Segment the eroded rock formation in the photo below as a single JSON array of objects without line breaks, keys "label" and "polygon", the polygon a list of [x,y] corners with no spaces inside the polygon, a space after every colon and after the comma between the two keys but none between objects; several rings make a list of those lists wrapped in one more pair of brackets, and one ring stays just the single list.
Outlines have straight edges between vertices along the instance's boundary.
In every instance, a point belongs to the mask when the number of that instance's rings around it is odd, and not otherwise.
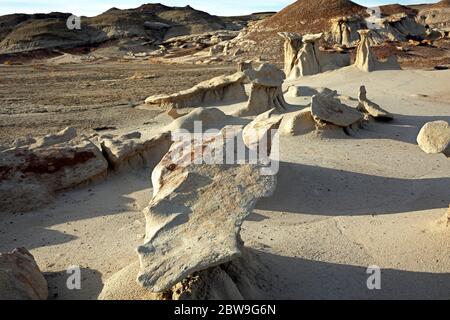
[{"label": "eroded rock formation", "polygon": [[383,62],[378,61],[374,53],[372,52],[370,42],[371,34],[371,30],[359,30],[358,32],[360,35],[360,41],[357,48],[356,59],[354,65],[359,69],[366,72],[370,72],[378,70],[398,70],[401,68],[393,55],[387,61]]},{"label": "eroded rock formation", "polygon": [[0,300],[46,300],[48,297],[48,291],[47,282],[30,252],[23,248],[18,248],[9,253],[0,253]]},{"label": "eroded rock formation", "polygon": [[289,136],[296,136],[306,134],[311,132],[315,130],[316,128],[315,122],[311,112],[311,108],[309,107],[302,110],[285,115],[280,125],[279,130],[280,135]]},{"label": "eroded rock formation", "polygon": [[350,56],[347,54],[331,53],[320,50],[319,43],[322,38],[323,40],[323,33],[317,34],[307,34],[302,37],[284,33],[285,34],[281,34],[285,40],[285,71],[288,79],[296,79],[303,76],[312,75],[350,65]]},{"label": "eroded rock formation", "polygon": [[115,171],[119,171],[132,168],[136,169],[145,168],[154,168],[168,151],[172,143],[170,132],[166,132],[153,137],[149,139],[142,139],[142,134],[138,132],[134,132],[128,134],[103,138],[101,144],[102,151],[109,164]]},{"label": "eroded rock formation", "polygon": [[423,126],[417,138],[418,145],[423,151],[429,154],[434,154],[443,153],[450,157],[450,125],[445,121],[435,121],[427,123]]},{"label": "eroded rock formation", "polygon": [[275,191],[276,177],[272,175],[262,175],[263,164],[213,164],[207,165],[194,163],[209,155],[212,149],[227,155],[227,145],[236,139],[242,140],[242,131],[226,127],[220,134],[200,143],[195,143],[186,154],[182,152],[188,143],[184,142],[175,143],[167,154],[153,172],[152,179],[155,194],[145,213],[147,223],[145,244],[138,248],[141,266],[139,281],[145,288],[156,293],[168,290],[194,273],[230,262],[242,256],[243,243],[240,237],[240,227],[244,220],[251,212],[259,198],[269,196]]},{"label": "eroded rock formation", "polygon": [[296,33],[282,32],[277,34],[285,40],[284,45],[284,71],[286,75],[290,74],[296,62],[298,53],[302,45],[302,37]]},{"label": "eroded rock formation", "polygon": [[381,13],[373,13],[368,17],[364,17],[360,15],[348,16],[336,18],[331,20],[331,40],[339,45],[346,47],[354,47],[357,43],[359,39],[358,30],[372,29],[373,34],[369,40],[371,45],[380,44],[387,40],[405,42],[411,37],[421,37],[426,35],[426,29],[412,17],[404,13],[393,14],[386,17],[382,17]]},{"label": "eroded rock formation", "polygon": [[324,95],[319,94],[312,97],[311,106],[311,112],[316,122],[321,123],[329,123],[341,127],[345,128],[355,124],[360,123],[364,119],[364,115],[362,113],[351,107],[341,103],[340,101],[332,97]]},{"label": "eroded rock formation", "polygon": [[100,300],[203,300],[262,300],[270,298],[271,285],[267,268],[260,260],[258,256],[252,251],[244,247],[242,250],[242,257],[233,260],[223,264],[193,273],[172,287],[160,293],[153,293],[146,288],[141,286],[136,280],[136,275],[140,270],[139,260],[128,266],[117,273],[107,280],[103,289],[99,297]]},{"label": "eroded rock formation", "polygon": [[0,160],[0,211],[27,211],[39,207],[48,203],[52,200],[54,192],[87,183],[100,180],[106,177],[108,164],[99,149],[89,140],[82,136],[77,136],[73,129],[68,128],[57,134],[38,139],[31,138],[23,140],[17,140],[13,147],[1,151]]},{"label": "eroded rock formation", "polygon": [[367,98],[367,94],[366,87],[361,85],[358,100],[359,98],[359,104],[357,109],[362,112],[366,113],[372,117],[376,120],[383,121],[390,121],[394,119],[393,115],[388,112],[380,107],[379,105],[371,101]]},{"label": "eroded rock formation", "polygon": [[239,72],[232,75],[226,75],[217,77],[200,83],[193,87],[193,88],[169,95],[158,95],[152,96],[146,99],[146,104],[157,105],[166,108],[182,108],[206,106],[219,103],[244,101],[247,97],[244,86],[246,76],[243,72]]},{"label": "eroded rock formation", "polygon": [[[271,138],[272,140],[273,133],[277,131],[280,125],[283,118],[281,115],[278,115],[276,109],[272,109],[258,116],[250,123],[244,128],[243,133],[243,139],[245,144],[249,149],[254,150],[258,150],[259,147],[265,145],[269,148],[272,144]],[[266,155],[270,155],[270,149],[265,149],[268,151]]]},{"label": "eroded rock formation", "polygon": [[363,20],[360,16],[346,16],[337,18],[331,20],[331,36],[333,41],[338,44],[347,47],[352,47],[358,42],[359,38],[357,31],[366,27]]},{"label": "eroded rock formation", "polygon": [[251,92],[246,106],[237,113],[238,116],[255,116],[275,108],[279,110],[283,110],[286,108],[287,104],[284,98],[282,90],[282,85],[285,79],[284,73],[275,66],[270,64],[264,63],[254,69],[249,69],[245,71],[245,74],[251,83]]},{"label": "eroded rock formation", "polygon": [[179,118],[175,120],[165,128],[172,133],[181,130],[185,130],[191,133],[194,133],[196,122],[202,127],[197,129],[204,131],[210,129],[221,129],[227,121],[231,121],[231,117],[225,114],[224,112],[217,108],[208,108],[200,107],[195,109],[186,115]]}]

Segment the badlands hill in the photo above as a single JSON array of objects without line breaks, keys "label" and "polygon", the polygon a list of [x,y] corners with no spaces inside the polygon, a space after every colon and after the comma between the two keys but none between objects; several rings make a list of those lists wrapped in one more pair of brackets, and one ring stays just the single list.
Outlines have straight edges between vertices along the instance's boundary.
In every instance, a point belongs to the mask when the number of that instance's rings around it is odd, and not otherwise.
[{"label": "badlands hill", "polygon": [[450,32],[450,0],[444,0],[437,3],[423,8],[419,13],[419,17],[423,23],[428,25],[433,28],[439,28]]},{"label": "badlands hill", "polygon": [[299,0],[284,9],[272,17],[265,20],[261,23],[261,27],[282,31],[302,33],[320,32],[330,27],[329,22],[331,18],[342,16],[365,13],[366,8],[348,0]]},{"label": "badlands hill", "polygon": [[42,49],[61,48],[68,48],[80,46],[94,46],[111,40],[136,38],[150,43],[155,43],[172,37],[209,32],[219,30],[239,30],[246,26],[250,21],[266,17],[272,13],[264,13],[238,17],[222,17],[214,16],[202,11],[196,10],[189,6],[183,7],[170,7],[160,4],[146,4],[137,8],[124,10],[113,8],[95,17],[81,17],[81,30],[69,30],[66,25],[67,18],[72,14],[66,13],[34,14],[35,15],[17,14],[0,16],[0,54],[13,53]]},{"label": "badlands hill", "polygon": [[406,6],[399,4],[392,4],[390,5],[386,5],[380,6],[381,12],[383,16],[389,16],[391,15],[404,13],[410,16],[415,16],[418,14],[418,10],[408,6]]},{"label": "badlands hill", "polygon": [[313,33],[317,33],[331,30],[333,18],[357,15],[367,15],[366,8],[349,0],[299,0],[288,6],[275,15],[262,21],[255,26],[248,29],[247,34],[242,36],[242,44],[247,47],[258,56],[264,59],[282,61],[282,39],[278,36],[278,32],[292,32],[300,34]]}]

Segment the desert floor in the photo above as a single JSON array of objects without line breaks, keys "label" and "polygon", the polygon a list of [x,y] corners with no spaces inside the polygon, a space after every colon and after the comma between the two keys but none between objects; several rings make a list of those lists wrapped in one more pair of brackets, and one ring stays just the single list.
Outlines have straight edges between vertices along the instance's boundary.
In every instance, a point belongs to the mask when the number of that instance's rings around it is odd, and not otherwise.
[{"label": "desert floor", "polygon": [[[450,159],[442,155],[426,155],[416,144],[415,139],[422,125],[436,119],[450,121],[450,71],[433,71],[413,70],[364,73],[350,67],[286,83],[302,86],[331,88],[348,97],[348,104],[354,105],[360,85],[366,84],[369,98],[394,114],[397,118],[391,123],[367,123],[364,128],[346,135],[341,131],[329,131],[301,136],[281,138],[281,159],[277,190],[274,196],[260,201],[255,211],[243,226],[242,236],[247,246],[255,250],[270,270],[273,281],[273,296],[282,299],[396,299],[401,298],[450,299],[450,230],[440,222],[450,204]],[[150,171],[138,171],[110,177],[103,183],[59,194],[53,204],[47,208],[30,213],[0,216],[0,252],[20,246],[30,249],[47,277],[53,299],[97,299],[107,278],[137,259],[135,248],[143,241],[145,221],[141,211],[151,198]],[[157,91],[172,92],[176,85],[190,87],[190,82],[225,72],[223,68],[202,68],[189,73],[191,78],[171,83],[171,75],[179,74],[171,67],[155,69],[151,66],[131,70],[125,65],[99,77],[93,66],[89,74],[98,78],[121,79],[105,85],[109,90],[94,85],[95,90],[103,92],[94,102],[108,104],[108,108],[80,111],[74,113],[81,117],[78,123],[83,127],[83,117],[105,116],[112,121],[101,121],[96,118],[89,119],[88,125],[117,126],[133,129],[149,126],[151,131],[160,124],[157,116],[146,126],[140,112],[129,106],[118,104],[133,98],[133,103],[139,104],[151,91],[152,83],[159,83]],[[11,118],[1,114],[2,139],[11,137],[12,132],[40,132],[34,125],[55,122],[55,130],[61,123],[72,124],[65,114],[70,108],[57,112],[56,121],[45,112],[34,120],[12,107]],[[9,83],[2,76],[0,90],[2,102],[15,98],[18,105],[30,96],[40,95],[44,105],[47,92],[39,92],[45,85],[38,80],[42,75],[23,71],[23,83]],[[65,285],[67,268],[73,265],[82,266],[82,290],[69,292]],[[373,264],[382,268],[382,290],[367,290],[367,268]],[[161,74],[167,86],[154,80],[130,83],[122,79],[132,76],[135,71]],[[49,89],[54,106],[65,104],[61,97],[65,89]],[[88,101],[97,94],[89,91],[89,97],[77,97],[82,90],[77,88],[64,94]],[[306,106],[309,98],[286,98],[291,105]],[[7,77],[12,77],[10,69],[0,69]],[[222,110],[233,110],[233,106],[223,106]]]},{"label": "desert floor", "polygon": [[192,87],[197,83],[227,73],[232,73],[236,67],[220,66],[200,66],[186,65],[180,66],[153,64],[143,62],[115,60],[91,63],[58,64],[49,59],[39,63],[14,66],[0,65],[0,144],[9,143],[16,138],[29,134],[42,135],[58,132],[68,126],[72,126],[88,134],[94,134],[96,129],[100,131],[106,128],[118,128],[142,125],[149,121],[161,111],[158,110],[141,110],[137,108],[150,95],[180,91]]}]

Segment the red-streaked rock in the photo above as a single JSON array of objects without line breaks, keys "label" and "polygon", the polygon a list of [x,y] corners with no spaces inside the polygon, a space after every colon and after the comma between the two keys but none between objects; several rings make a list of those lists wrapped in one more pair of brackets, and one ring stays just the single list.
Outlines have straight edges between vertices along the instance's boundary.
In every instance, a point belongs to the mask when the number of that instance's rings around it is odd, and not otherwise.
[{"label": "red-streaked rock", "polygon": [[[207,269],[233,260],[241,256],[243,244],[240,238],[240,228],[244,220],[251,212],[260,198],[269,196],[274,192],[276,185],[276,176],[263,174],[263,164],[195,164],[196,160],[200,160],[212,149],[227,155],[226,147],[231,139],[239,139],[243,145],[241,129],[226,127],[221,133],[202,142],[196,142],[188,152],[179,154],[186,142],[175,142],[167,154],[154,170],[152,177],[154,196],[145,212],[147,225],[145,244],[138,248],[141,266],[139,282],[153,292],[161,292],[170,288],[195,272]],[[228,154],[234,153],[235,149],[231,148]]]}]

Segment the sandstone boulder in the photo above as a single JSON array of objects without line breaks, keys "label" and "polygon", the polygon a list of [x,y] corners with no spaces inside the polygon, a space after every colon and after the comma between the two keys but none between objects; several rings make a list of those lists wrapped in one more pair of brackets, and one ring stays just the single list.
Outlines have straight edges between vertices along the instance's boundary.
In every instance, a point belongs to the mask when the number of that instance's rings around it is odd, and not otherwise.
[{"label": "sandstone boulder", "polygon": [[56,135],[34,140],[33,144],[23,144],[1,151],[0,158],[0,211],[27,211],[50,202],[53,194],[57,191],[100,180],[106,177],[108,165],[100,150],[89,140],[82,136],[73,138],[72,130],[65,130]]},{"label": "sandstone boulder", "polygon": [[139,132],[102,139],[101,145],[102,151],[110,166],[113,170],[118,171],[127,169],[154,168],[168,151],[172,143],[170,131],[160,134],[148,139],[142,139]]},{"label": "sandstone boulder", "polygon": [[47,282],[36,263],[33,256],[24,248],[18,248],[9,253],[0,253],[0,300],[46,300],[48,297],[48,291]]},{"label": "sandstone boulder", "polygon": [[[243,133],[243,140],[246,146],[251,150],[258,150],[258,148],[264,145],[268,147],[272,145],[272,140],[273,136],[279,128],[280,124],[283,119],[283,116],[277,114],[276,109],[272,109],[258,116],[250,123],[244,128]],[[270,154],[270,149],[266,149],[266,155],[269,156]]]},{"label": "sandstone boulder", "polygon": [[[153,292],[161,292],[167,290],[194,273],[232,261],[242,256],[242,241],[239,234],[244,219],[250,214],[259,198],[269,196],[275,191],[276,177],[272,175],[263,175],[262,164],[194,164],[214,150],[228,157],[227,148],[231,142],[240,139],[242,144],[242,133],[226,129],[222,133],[205,141],[195,143],[188,153],[179,152],[192,144],[189,142],[175,143],[154,171],[152,177],[154,196],[145,212],[147,224],[145,244],[138,248],[142,270],[138,278],[141,284]],[[232,154],[236,151],[231,149]]]},{"label": "sandstone boulder", "polygon": [[381,121],[390,121],[394,119],[393,115],[383,109],[377,104],[371,101],[367,98],[367,92],[365,86],[361,86],[360,88],[359,97],[359,104],[357,109],[362,112],[366,113],[373,117],[375,119]]},{"label": "sandstone boulder", "polygon": [[184,108],[205,106],[225,102],[230,103],[234,102],[245,101],[247,97],[244,86],[246,76],[243,72],[239,72],[232,75],[226,75],[217,77],[200,83],[193,87],[193,88],[169,95],[157,95],[147,98],[145,102],[147,104],[160,106],[164,108]]},{"label": "sandstone boulder", "polygon": [[311,112],[316,122],[321,122],[330,123],[340,127],[348,127],[352,125],[360,122],[364,119],[364,115],[362,113],[351,107],[341,103],[340,101],[332,97],[324,95],[319,94],[312,97],[311,106]]},{"label": "sandstone boulder", "polygon": [[417,140],[419,146],[425,153],[432,154],[443,153],[450,157],[450,125],[445,121],[433,121],[435,122],[430,122],[424,125],[419,134]]},{"label": "sandstone boulder", "polygon": [[302,110],[284,115],[283,119],[279,127],[279,134],[286,136],[296,136],[306,134],[311,132],[315,130],[316,128],[315,122],[311,112],[311,108],[309,107]]}]

